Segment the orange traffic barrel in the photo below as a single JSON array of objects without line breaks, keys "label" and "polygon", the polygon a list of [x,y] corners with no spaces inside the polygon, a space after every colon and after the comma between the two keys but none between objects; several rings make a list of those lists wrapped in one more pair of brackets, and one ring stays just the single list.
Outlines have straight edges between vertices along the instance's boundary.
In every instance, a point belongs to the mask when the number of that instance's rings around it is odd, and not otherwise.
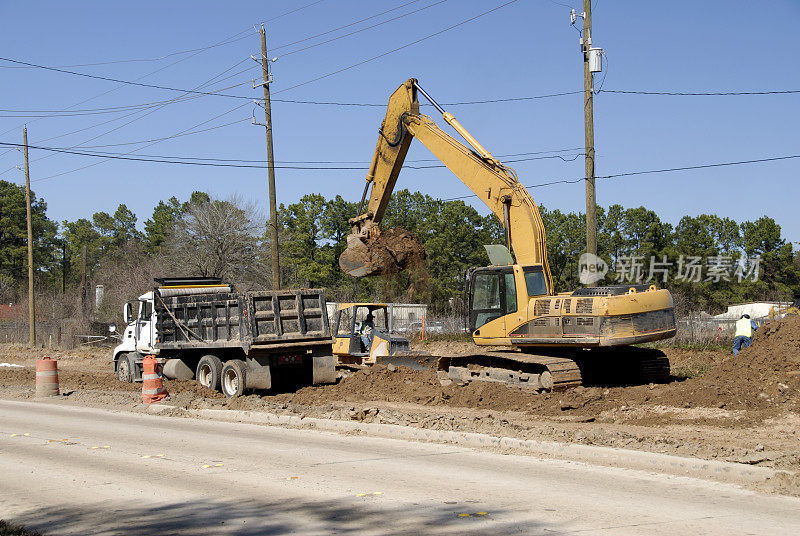
[{"label": "orange traffic barrel", "polygon": [[44,358],[38,361],[36,365],[36,397],[55,396],[60,394],[57,365],[57,361],[45,356]]},{"label": "orange traffic barrel", "polygon": [[142,395],[143,403],[149,404],[161,401],[168,396],[168,394],[163,384],[162,377],[158,369],[158,363],[154,356],[150,355],[143,358],[143,372],[142,377],[143,381],[142,388]]}]

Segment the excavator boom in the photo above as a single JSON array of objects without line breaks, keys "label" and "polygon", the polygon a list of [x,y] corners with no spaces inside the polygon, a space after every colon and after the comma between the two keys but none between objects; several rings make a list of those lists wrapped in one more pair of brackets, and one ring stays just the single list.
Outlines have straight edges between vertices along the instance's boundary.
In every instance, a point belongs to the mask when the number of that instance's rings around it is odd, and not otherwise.
[{"label": "excavator boom", "polygon": [[[420,258],[421,246],[416,248],[409,233],[395,233],[390,237],[384,237],[379,225],[382,220],[412,139],[416,138],[424,145],[478,197],[486,204],[504,225],[507,247],[514,252],[517,263],[527,265],[540,265],[544,271],[548,289],[552,292],[553,286],[548,263],[544,226],[537,206],[525,187],[520,183],[514,171],[497,160],[459,124],[453,115],[443,110],[419,85],[418,81],[412,78],[399,87],[390,98],[366,180],[365,190],[359,208],[359,215],[350,220],[352,231],[348,239],[348,247],[340,258],[340,267],[350,275],[358,276],[390,273],[408,267],[406,263]],[[419,113],[418,93],[426,97],[442,115],[443,119],[460,134],[472,149],[442,130],[431,118]]]}]

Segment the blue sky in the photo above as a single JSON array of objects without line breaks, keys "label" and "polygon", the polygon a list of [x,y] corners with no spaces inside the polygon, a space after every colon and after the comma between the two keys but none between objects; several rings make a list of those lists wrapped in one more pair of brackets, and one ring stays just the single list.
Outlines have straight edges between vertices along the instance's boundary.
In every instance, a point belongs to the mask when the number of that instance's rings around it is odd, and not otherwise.
[{"label": "blue sky", "polygon": [[[539,95],[582,90],[582,64],[576,31],[569,23],[569,5],[579,8],[580,1],[521,0],[447,32],[344,72],[292,89],[288,88],[401,46],[499,5],[504,1],[430,0],[380,2],[325,0],[267,23],[269,54],[275,56],[273,94],[276,99],[382,103],[398,85],[413,75],[437,101],[453,102]],[[310,3],[312,0],[252,2],[3,2],[4,31],[0,35],[0,56],[48,66],[105,63],[67,69],[101,76],[190,89],[221,73],[233,77],[209,86],[209,91],[243,82],[225,93],[260,97],[247,80],[260,77],[260,67],[248,57],[260,49],[255,24]],[[596,0],[594,11],[594,44],[605,49],[608,60],[595,82],[605,89],[690,92],[800,90],[793,35],[800,10],[798,1],[637,2]],[[640,96],[600,93],[595,100],[597,175],[800,154],[796,130],[800,114],[800,94],[761,96],[701,97]],[[146,154],[258,160],[265,158],[264,130],[249,123],[253,113],[263,122],[263,111],[244,100],[206,96],[136,112],[39,118],[0,117],[0,142],[20,142],[22,122],[28,123],[30,145],[64,147],[118,144],[171,136],[239,106],[236,110],[196,128],[207,128],[235,121],[232,125],[156,143],[110,146],[98,150]],[[223,198],[236,194],[265,204],[267,171],[112,161],[32,150],[31,159],[32,188],[47,201],[51,219],[77,219],[126,203],[144,222],[158,200],[202,189]],[[598,180],[597,199],[601,205],[647,206],[675,225],[684,214],[714,213],[744,221],[770,214],[782,226],[786,239],[800,242],[800,219],[796,218],[800,159],[777,162]],[[525,101],[447,107],[495,155],[581,147],[584,139],[581,94]],[[384,110],[379,107],[335,107],[273,102],[276,161],[348,161],[369,163]],[[95,109],[159,101],[182,96],[174,91],[132,86],[37,69],[15,68],[0,60],[0,109],[13,110]],[[363,170],[276,170],[279,202],[290,203],[311,192],[357,200],[363,187]],[[446,199],[470,193],[448,170],[409,170],[403,172],[397,185]],[[571,162],[549,159],[513,163],[524,185],[583,177],[583,157]],[[584,185],[580,183],[532,189],[535,200],[551,208],[584,210]],[[0,149],[0,178],[23,183],[21,152]],[[421,8],[406,17],[332,42],[283,56],[288,52]],[[281,46],[396,7],[378,18],[289,47]],[[235,35],[237,41],[197,52],[165,55],[218,43]],[[414,144],[408,160],[431,158],[424,146]]]}]

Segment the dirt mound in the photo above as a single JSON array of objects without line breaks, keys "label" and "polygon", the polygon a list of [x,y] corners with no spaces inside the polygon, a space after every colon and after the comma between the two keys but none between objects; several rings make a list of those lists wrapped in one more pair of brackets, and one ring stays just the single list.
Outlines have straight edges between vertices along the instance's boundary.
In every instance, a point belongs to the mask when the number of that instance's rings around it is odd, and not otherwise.
[{"label": "dirt mound", "polygon": [[288,403],[303,405],[318,405],[334,402],[359,402],[382,401],[418,404],[425,406],[449,406],[508,411],[545,410],[560,411],[560,394],[537,395],[522,389],[497,383],[477,382],[461,386],[453,384],[446,386],[441,385],[434,371],[378,365],[361,370],[342,379],[337,385],[306,387],[295,392],[276,395],[275,399]]},{"label": "dirt mound", "polygon": [[[120,382],[113,373],[95,372],[80,372],[72,370],[59,370],[59,386],[62,393],[79,390],[104,391],[117,391],[140,392],[142,388],[142,383],[130,383]],[[35,368],[30,366],[22,368],[0,368],[0,387],[29,387],[32,391],[35,387]],[[164,380],[164,384],[171,396],[186,393],[203,398],[225,398],[221,393],[208,389],[195,381],[187,380]]]},{"label": "dirt mound", "polygon": [[687,380],[683,386],[684,401],[688,401],[695,405],[725,407],[741,409],[780,407],[789,410],[798,409],[800,386],[800,317],[788,317],[780,321],[768,323],[756,332],[752,345],[735,356],[731,354],[723,361],[717,364],[700,376]]},{"label": "dirt mound", "polygon": [[195,396],[205,398],[225,398],[221,392],[215,391],[204,386],[198,382],[193,380],[168,380],[164,379],[164,386],[171,395],[175,395],[185,393],[190,393]]},{"label": "dirt mound", "polygon": [[[800,317],[766,325],[757,332],[753,345],[735,357],[725,351],[691,352],[667,349],[667,354],[673,363],[673,376],[679,364],[690,358],[701,363],[701,373],[689,378],[674,377],[670,383],[616,387],[582,387],[546,394],[536,394],[526,390],[499,384],[476,382],[464,386],[454,385],[442,386],[433,371],[378,366],[352,374],[335,385],[302,389],[294,393],[278,395],[274,399],[301,405],[316,406],[334,402],[386,402],[523,412],[541,415],[560,415],[613,421],[624,420],[653,425],[680,420],[729,420],[731,426],[759,422],[781,413],[800,411]],[[457,342],[443,342],[426,345],[425,351],[445,352],[454,355],[463,352],[468,344]],[[636,413],[632,409],[640,406],[651,408],[676,408],[671,410]],[[697,408],[710,409],[705,413]]]},{"label": "dirt mound", "polygon": [[[99,390],[132,391],[141,390],[141,384],[132,384],[119,382],[114,373],[90,372],[80,372],[72,370],[59,370],[59,386],[62,393],[77,390]],[[35,386],[35,367],[27,367],[23,368],[0,368],[0,386],[8,387],[29,386],[32,390]]]}]

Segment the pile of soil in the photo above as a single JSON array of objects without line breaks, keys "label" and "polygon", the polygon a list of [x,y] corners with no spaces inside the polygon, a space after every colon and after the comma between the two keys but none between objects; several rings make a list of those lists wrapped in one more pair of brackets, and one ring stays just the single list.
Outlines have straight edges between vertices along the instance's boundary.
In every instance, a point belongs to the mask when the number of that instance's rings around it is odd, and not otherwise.
[{"label": "pile of soil", "polygon": [[[553,416],[570,419],[657,426],[670,423],[703,422],[725,427],[738,427],[759,423],[782,414],[800,414],[800,317],[788,317],[781,321],[767,324],[756,333],[753,345],[735,357],[728,351],[695,351],[664,349],[672,364],[673,376],[668,384],[580,387],[544,394],[498,383],[476,382],[465,385],[441,385],[434,371],[379,365],[350,374],[334,385],[306,387],[290,393],[251,395],[265,403],[281,406],[318,407],[371,403],[413,405],[439,412],[445,407],[510,412],[533,416]],[[60,371],[62,392],[77,390],[115,391],[138,391],[142,386],[118,382],[112,372],[101,372],[84,361],[64,356],[65,370]],[[218,399],[213,403],[224,403],[222,394],[202,387],[198,382],[172,380],[165,383],[170,394],[186,401]],[[27,359],[25,368],[0,368],[0,387],[24,387],[29,394],[33,392],[35,374],[31,359]],[[457,341],[438,341],[417,345],[414,349],[441,355],[455,355],[475,350],[472,343]],[[688,362],[698,371],[694,376],[687,378],[676,372]]]},{"label": "pile of soil", "polygon": [[340,257],[340,266],[346,271],[359,267],[368,267],[370,271],[365,275],[386,275],[395,274],[407,269],[413,269],[424,266],[426,256],[424,248],[417,236],[407,230],[400,228],[392,228],[381,231],[377,238],[366,241],[357,240],[346,249]]},{"label": "pile of soil", "polygon": [[369,244],[372,261],[375,265],[384,267],[383,273],[394,273],[419,266],[424,263],[426,256],[424,248],[416,235],[404,229],[397,227],[388,229],[382,231],[378,238]]},{"label": "pile of soil", "polygon": [[[130,383],[120,382],[114,373],[109,372],[65,370],[61,369],[59,373],[59,386],[62,394],[68,393],[72,391],[115,391],[140,392],[142,388],[141,383]],[[35,366],[27,366],[23,368],[0,368],[0,387],[21,387],[30,389],[30,394],[33,394],[35,387]],[[165,379],[164,384],[171,396],[186,393],[203,398],[225,398],[221,393],[209,389],[194,381]]]},{"label": "pile of soil", "polygon": [[505,385],[482,382],[471,383],[464,386],[452,385],[442,386],[433,370],[419,370],[403,367],[376,365],[357,372],[342,379],[338,384],[324,386],[306,387],[295,392],[277,395],[275,399],[288,403],[303,405],[319,405],[334,401],[343,402],[383,401],[408,403],[426,406],[440,406],[444,405],[480,409],[509,410],[520,410],[531,409],[540,402],[539,398],[519,388],[509,387]]},{"label": "pile of soil", "polygon": [[[535,394],[530,391],[501,384],[475,382],[463,386],[455,385],[441,386],[433,370],[414,370],[403,367],[374,366],[345,377],[336,385],[307,388],[269,398],[288,403],[309,406],[318,406],[336,402],[385,402],[522,412],[541,415],[569,415],[616,422],[623,421],[647,425],[655,425],[676,420],[727,422],[729,426],[760,422],[781,413],[800,411],[800,318],[794,317],[766,325],[756,333],[753,345],[735,357],[725,352],[706,352],[700,355],[706,371],[689,379],[673,376],[670,383],[616,387],[582,387],[546,394]],[[427,345],[426,351],[448,350],[454,354],[470,343],[446,342]],[[688,352],[666,350],[673,364]],[[637,407],[650,407],[651,411],[636,413],[631,410]],[[677,412],[691,409],[706,409],[710,411]],[[677,408],[661,412],[658,408]]]},{"label": "pile of soil", "polygon": [[[226,397],[221,392],[210,389],[204,386],[198,382],[193,380],[170,380],[164,379],[164,386],[170,394],[172,396],[179,394],[189,393],[195,397],[218,399],[223,399]],[[141,389],[141,384],[137,384]]]},{"label": "pile of soil", "polygon": [[717,364],[701,375],[688,380],[670,397],[665,397],[664,402],[678,404],[687,401],[694,405],[735,409],[765,409],[772,408],[795,411],[800,408],[800,317],[794,316],[766,324],[755,333],[753,344],[735,356],[731,354],[723,361]]},{"label": "pile of soil", "polygon": [[[105,373],[93,371],[89,372],[70,370],[59,370],[59,386],[62,393],[79,390],[132,391],[141,390],[141,384],[132,384],[119,382],[114,373]],[[35,387],[35,367],[27,366],[23,368],[0,368],[0,387],[29,387],[32,392]]]}]

